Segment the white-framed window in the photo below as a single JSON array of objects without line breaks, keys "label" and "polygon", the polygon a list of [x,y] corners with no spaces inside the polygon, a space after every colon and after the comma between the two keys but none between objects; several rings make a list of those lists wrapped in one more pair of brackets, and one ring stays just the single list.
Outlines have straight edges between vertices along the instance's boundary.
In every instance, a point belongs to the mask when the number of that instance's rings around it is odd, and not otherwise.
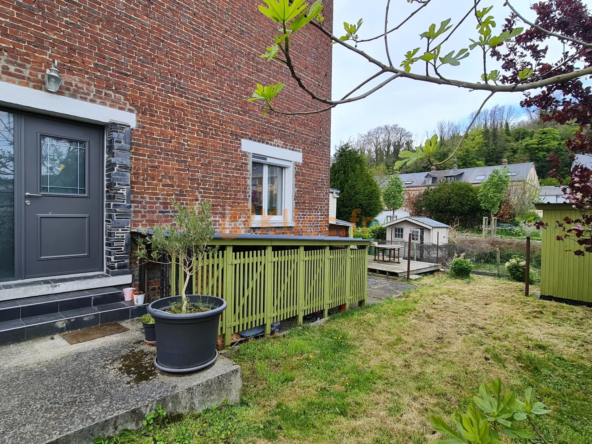
[{"label": "white-framed window", "polygon": [[393,238],[396,239],[404,239],[404,229],[399,227],[395,227],[393,230]]},{"label": "white-framed window", "polygon": [[302,161],[302,153],[270,146],[247,140],[242,140],[242,150],[251,152],[250,201],[251,214],[252,220],[251,227],[261,227],[266,225],[277,226],[292,226],[294,209],[294,163]]},{"label": "white-framed window", "polygon": [[411,238],[412,242],[420,242],[420,236],[421,234],[420,229],[412,229],[411,232]]}]

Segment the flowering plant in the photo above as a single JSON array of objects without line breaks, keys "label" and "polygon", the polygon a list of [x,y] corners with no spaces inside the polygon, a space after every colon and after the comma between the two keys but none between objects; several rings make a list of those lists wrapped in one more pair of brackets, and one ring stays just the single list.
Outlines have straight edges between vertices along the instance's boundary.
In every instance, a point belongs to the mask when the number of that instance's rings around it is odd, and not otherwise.
[{"label": "flowering plant", "polygon": [[[509,261],[505,263],[505,267],[508,271],[511,277],[516,281],[521,282],[525,282],[526,266],[526,261],[518,256],[514,255]],[[532,268],[529,272],[529,279],[530,283],[533,283],[533,272]]]}]

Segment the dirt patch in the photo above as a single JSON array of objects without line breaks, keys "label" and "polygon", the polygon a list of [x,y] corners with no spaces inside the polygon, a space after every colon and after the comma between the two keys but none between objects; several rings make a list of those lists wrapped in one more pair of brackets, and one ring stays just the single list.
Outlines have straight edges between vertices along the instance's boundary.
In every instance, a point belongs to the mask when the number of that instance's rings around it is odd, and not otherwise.
[{"label": "dirt patch", "polygon": [[111,323],[88,328],[87,328],[72,332],[62,334],[61,337],[72,345],[81,343],[112,335],[128,331],[129,329],[117,323]]},{"label": "dirt patch", "polygon": [[156,377],[158,373],[158,371],[154,365],[154,354],[144,350],[134,350],[122,356],[115,364],[115,369],[129,378],[128,384],[139,384],[150,380]]}]

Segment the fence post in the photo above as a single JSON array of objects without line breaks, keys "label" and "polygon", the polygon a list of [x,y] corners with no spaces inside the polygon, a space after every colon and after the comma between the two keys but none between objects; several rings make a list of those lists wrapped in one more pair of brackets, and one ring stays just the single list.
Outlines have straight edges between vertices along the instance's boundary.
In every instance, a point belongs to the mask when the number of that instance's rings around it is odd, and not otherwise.
[{"label": "fence post", "polygon": [[[363,286],[363,299],[361,305],[364,308],[367,304],[367,287],[368,265],[368,255],[369,251],[365,251],[364,258],[364,262],[363,281],[364,279]],[[366,245],[365,249],[369,249],[368,245],[367,247]]]},{"label": "fence post", "polygon": [[350,307],[351,291],[351,260],[352,262],[350,245],[347,245],[346,248],[346,286],[345,284],[346,292],[346,297],[345,308],[346,310]]},{"label": "fence post", "polygon": [[324,292],[323,297],[324,295],[323,316],[324,318],[328,317],[328,313],[330,302],[330,246],[325,246],[324,257]]},{"label": "fence post", "polygon": [[233,247],[231,246],[227,246],[225,251],[224,260],[224,299],[227,303],[227,307],[223,315],[225,325],[224,328],[224,340],[225,346],[229,346],[231,342],[233,330],[234,302],[233,292],[234,274]]},{"label": "fence post", "polygon": [[271,332],[271,327],[273,319],[272,315],[273,303],[273,256],[272,245],[267,246],[265,255],[266,259],[265,276],[265,290],[264,294],[265,316],[265,335],[269,335]]},{"label": "fence post", "polygon": [[501,275],[501,268],[500,266],[501,262],[500,251],[498,247],[496,252],[497,266],[497,276],[500,277]]},{"label": "fence post", "polygon": [[417,261],[417,244],[414,243],[413,245],[414,255],[414,261]]},{"label": "fence post", "polygon": [[297,309],[298,317],[297,324],[301,326],[303,322],[304,310],[304,303],[305,275],[304,277],[305,269],[305,261],[304,246],[299,246],[298,263],[298,277],[297,300]]},{"label": "fence post", "polygon": [[436,264],[440,263],[439,262],[439,231],[437,234],[437,238],[436,255]]},{"label": "fence post", "polygon": [[410,265],[411,259],[411,243],[412,237],[411,233],[409,233],[408,242],[408,249],[407,268],[407,281],[411,280],[410,279],[410,273],[411,263]]},{"label": "fence post", "polygon": [[529,277],[530,271],[530,243],[531,239],[529,235],[526,238],[526,259],[525,280],[525,296],[529,296],[529,281],[530,275]]}]

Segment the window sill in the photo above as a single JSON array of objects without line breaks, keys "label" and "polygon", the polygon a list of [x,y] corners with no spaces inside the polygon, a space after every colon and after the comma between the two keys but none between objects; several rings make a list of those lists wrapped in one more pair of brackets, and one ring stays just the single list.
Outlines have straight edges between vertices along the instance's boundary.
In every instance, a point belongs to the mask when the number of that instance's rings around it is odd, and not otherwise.
[{"label": "window sill", "polygon": [[253,221],[250,226],[250,228],[262,228],[279,227],[283,227],[287,228],[296,226],[294,225],[296,224],[292,221],[285,221],[279,220],[281,221]]}]

